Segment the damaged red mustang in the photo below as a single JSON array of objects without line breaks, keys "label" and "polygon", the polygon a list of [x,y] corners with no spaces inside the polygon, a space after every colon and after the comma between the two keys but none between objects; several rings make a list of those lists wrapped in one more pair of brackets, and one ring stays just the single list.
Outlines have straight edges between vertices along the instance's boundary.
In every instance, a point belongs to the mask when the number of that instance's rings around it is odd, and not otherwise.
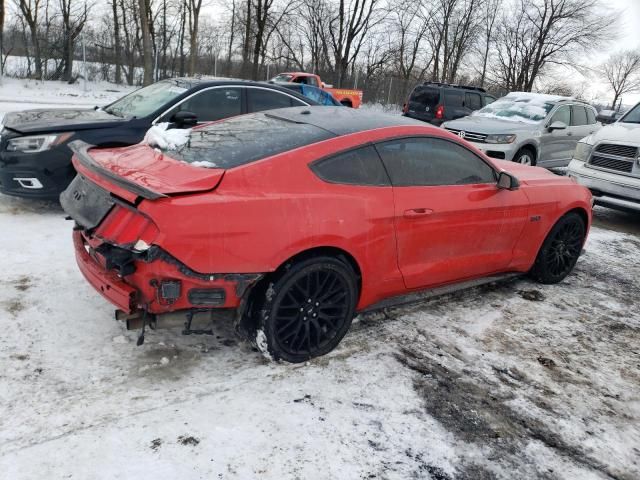
[{"label": "damaged red mustang", "polygon": [[153,326],[162,313],[181,312],[187,319],[184,333],[192,333],[191,318],[199,312],[232,312],[242,330],[250,334],[258,347],[273,358],[297,363],[330,352],[344,337],[356,313],[513,275],[526,273],[542,283],[557,283],[571,272],[582,250],[591,221],[591,192],[568,178],[557,176],[543,169],[491,159],[449,132],[403,117],[392,117],[336,107],[297,107],[240,116],[193,129],[186,143],[164,151],[144,144],[118,149],[96,149],[78,142],[72,144],[77,177],[61,197],[62,206],[75,223],[73,235],[78,266],[90,284],[120,310],[120,316],[138,320],[138,327]]}]

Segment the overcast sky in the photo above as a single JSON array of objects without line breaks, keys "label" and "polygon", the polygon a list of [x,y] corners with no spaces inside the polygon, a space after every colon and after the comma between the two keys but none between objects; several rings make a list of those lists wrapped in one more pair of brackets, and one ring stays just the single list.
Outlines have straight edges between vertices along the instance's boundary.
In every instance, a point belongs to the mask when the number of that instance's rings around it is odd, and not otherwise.
[{"label": "overcast sky", "polygon": [[[602,53],[593,57],[589,63],[594,67],[599,66],[610,55],[618,51],[640,48],[640,11],[640,0],[605,0],[608,6],[621,12],[618,28],[618,37]],[[586,90],[586,96],[591,96],[602,101],[612,101],[612,94],[609,88],[605,85],[599,82],[595,77],[591,81],[594,83]],[[633,104],[640,101],[640,93],[638,94],[628,94],[623,96],[623,104]]]}]

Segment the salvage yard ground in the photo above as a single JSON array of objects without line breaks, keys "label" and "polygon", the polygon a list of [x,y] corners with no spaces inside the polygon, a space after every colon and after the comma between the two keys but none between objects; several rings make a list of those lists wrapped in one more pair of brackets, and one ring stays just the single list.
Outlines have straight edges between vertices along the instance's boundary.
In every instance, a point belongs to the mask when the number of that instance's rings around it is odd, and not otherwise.
[{"label": "salvage yard ground", "polygon": [[0,230],[2,237],[0,303],[0,478],[10,480],[52,478],[105,479],[423,479],[448,480],[521,479],[640,479],[640,216],[596,209],[596,225],[574,273],[558,286],[541,286],[524,278],[465,291],[416,305],[360,316],[340,346],[328,356],[300,365],[269,363],[248,345],[237,340],[230,325],[220,324],[214,336],[180,336],[178,331],[150,331],[143,346],[135,347],[136,336],[113,319],[113,309],[82,279],[72,255],[71,226],[58,205],[0,196]]}]

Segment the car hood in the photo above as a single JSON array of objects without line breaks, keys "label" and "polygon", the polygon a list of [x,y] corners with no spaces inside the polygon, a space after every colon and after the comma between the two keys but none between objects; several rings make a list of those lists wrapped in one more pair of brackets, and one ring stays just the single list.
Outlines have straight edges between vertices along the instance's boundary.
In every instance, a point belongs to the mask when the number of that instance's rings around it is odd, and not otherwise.
[{"label": "car hood", "polygon": [[636,144],[640,144],[640,124],[624,123],[619,122],[605,126],[590,136],[593,144],[605,141],[623,142]]},{"label": "car hood", "polygon": [[217,186],[225,173],[225,169],[199,167],[169,157],[145,144],[140,144],[129,147],[100,149],[81,141],[73,141],[69,145],[74,154],[73,163],[77,171],[101,186],[128,200],[132,201],[138,197],[157,199],[171,195],[201,192],[211,190]]},{"label": "car hood", "polygon": [[445,122],[442,126],[445,128],[451,128],[457,130],[461,130],[485,134],[494,134],[515,133],[525,131],[535,131],[539,129],[538,123],[527,123],[505,120],[496,118],[476,116],[468,116],[456,120]]},{"label": "car hood", "polygon": [[95,128],[107,128],[116,126],[127,120],[110,114],[101,109],[37,109],[6,113],[1,123],[7,128],[22,133],[44,133],[83,130]]},{"label": "car hood", "polygon": [[575,184],[575,182],[569,177],[557,175],[542,167],[533,167],[509,161],[492,159],[492,162],[502,170],[515,176],[521,183],[530,185],[537,184],[551,184],[558,185]]}]

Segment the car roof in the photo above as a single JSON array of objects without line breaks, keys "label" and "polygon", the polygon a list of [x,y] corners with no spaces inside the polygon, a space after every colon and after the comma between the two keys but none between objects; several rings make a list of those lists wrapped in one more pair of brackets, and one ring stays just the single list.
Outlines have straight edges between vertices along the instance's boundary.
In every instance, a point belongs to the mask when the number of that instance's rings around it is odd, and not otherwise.
[{"label": "car roof", "polygon": [[222,85],[239,85],[260,86],[262,87],[267,86],[271,88],[277,89],[281,88],[277,84],[257,81],[225,77],[202,76],[200,77],[182,77],[166,79],[160,81],[172,81],[185,88],[204,87]]},{"label": "car roof", "polygon": [[260,112],[265,115],[291,122],[312,125],[339,136],[380,128],[399,126],[426,126],[423,122],[399,115],[394,115],[369,111],[365,111],[344,107],[323,106],[323,107],[315,106],[311,107],[294,107]]}]

